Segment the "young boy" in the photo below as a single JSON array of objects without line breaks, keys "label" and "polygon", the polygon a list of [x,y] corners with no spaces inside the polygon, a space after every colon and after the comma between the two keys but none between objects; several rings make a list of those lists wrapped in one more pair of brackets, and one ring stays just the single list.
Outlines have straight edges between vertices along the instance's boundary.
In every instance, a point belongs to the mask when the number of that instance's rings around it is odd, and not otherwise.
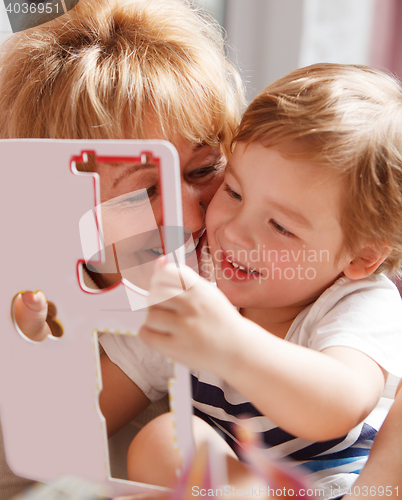
[{"label": "young boy", "polygon": [[[201,279],[185,292],[174,297],[175,267],[169,264],[155,272],[150,295],[158,294],[159,303],[151,307],[140,333],[145,342],[165,355],[190,366],[193,374],[193,396],[196,415],[222,431],[230,445],[234,446],[231,426],[246,416],[260,433],[265,447],[274,447],[278,455],[290,457],[310,469],[323,498],[333,498],[346,494],[366,460],[373,440],[387,412],[382,396],[389,373],[402,377],[402,304],[395,286],[381,273],[391,274],[400,268],[402,257],[402,89],[392,76],[364,67],[322,64],[294,71],[266,88],[251,104],[245,114],[236,137],[234,153],[229,162],[224,181],[208,208],[206,224],[218,289]],[[160,440],[166,430],[155,422],[151,423],[152,437],[146,427],[133,441],[129,454],[129,478],[156,481],[155,474],[149,475],[143,470],[155,463],[155,452],[167,479],[177,464],[169,453],[161,457]],[[193,271],[183,267],[184,278]]]},{"label": "young boy", "polygon": [[[76,7],[53,21],[12,36],[0,49],[0,107],[2,115],[0,122],[0,138],[109,139],[163,139],[172,141],[179,153],[183,199],[184,224],[199,244],[196,251],[202,250],[205,209],[222,180],[226,153],[239,122],[242,90],[238,73],[225,57],[225,46],[221,31],[208,17],[202,16],[188,2],[180,0],[80,0]],[[105,354],[101,358],[103,385],[100,402],[111,435],[124,426],[150,404],[143,392]],[[152,205],[157,224],[161,224],[158,177],[155,172],[130,172],[115,188],[115,182],[121,175],[121,167],[97,166],[100,177],[102,199],[109,199],[135,190],[138,183],[152,192]],[[47,305],[43,294],[25,294],[28,316],[20,325],[30,338],[41,338],[49,333],[46,323]],[[7,466],[0,428],[0,500],[8,500],[28,486],[27,482],[13,475]],[[86,283],[90,289],[97,286],[85,272]],[[98,275],[98,286],[105,286],[106,280]],[[159,364],[171,365],[159,355]],[[21,294],[17,303],[25,306]]]}]

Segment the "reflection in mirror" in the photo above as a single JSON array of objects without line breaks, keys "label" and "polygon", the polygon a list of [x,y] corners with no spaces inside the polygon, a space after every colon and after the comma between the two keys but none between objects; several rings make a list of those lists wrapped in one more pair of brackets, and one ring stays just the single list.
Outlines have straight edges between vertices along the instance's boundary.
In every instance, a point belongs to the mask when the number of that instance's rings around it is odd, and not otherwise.
[{"label": "reflection in mirror", "polygon": [[[85,260],[83,279],[88,288],[107,288],[115,285],[121,280],[127,281],[137,289],[148,293],[152,275],[156,261],[166,253],[164,241],[179,242],[173,247],[177,250],[184,240],[186,263],[198,272],[197,256],[191,232],[181,227],[163,225],[159,172],[159,160],[146,152],[135,158],[115,158],[98,156],[93,152],[82,153],[81,158],[74,158],[75,167],[82,172],[95,172],[99,175],[100,199],[96,200],[94,210],[84,216],[80,222],[80,230]],[[109,441],[110,467],[112,477],[126,479],[126,459],[128,448],[135,435],[148,421],[169,410],[168,396],[153,403],[135,419],[117,432]],[[100,248],[85,247],[85,233],[92,236],[94,231],[98,232]],[[115,334],[98,332],[101,339]],[[143,342],[137,337],[130,337],[130,343]],[[135,305],[130,301],[131,310],[136,310]],[[106,355],[100,346],[101,357]],[[173,258],[178,263],[177,256],[173,253]],[[93,237],[88,237],[88,241],[94,241]]]},{"label": "reflection in mirror", "polygon": [[101,203],[96,205],[95,210],[101,248],[96,252],[86,257],[86,271],[99,288],[106,288],[115,284],[123,278],[142,290],[149,291],[150,282],[156,260],[165,254],[164,238],[170,237],[177,241],[184,237],[186,264],[198,272],[197,257],[191,232],[184,228],[163,226],[160,202],[159,173],[159,161],[144,153],[138,158],[109,159],[86,153],[82,155],[84,161],[75,163],[78,171],[97,172],[100,177],[100,191]]}]

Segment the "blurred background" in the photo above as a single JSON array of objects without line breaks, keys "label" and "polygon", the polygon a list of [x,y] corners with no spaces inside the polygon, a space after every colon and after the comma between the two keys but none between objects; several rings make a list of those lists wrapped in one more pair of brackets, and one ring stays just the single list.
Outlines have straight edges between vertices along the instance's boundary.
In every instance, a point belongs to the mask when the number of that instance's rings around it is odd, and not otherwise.
[{"label": "blurred background", "polygon": [[381,69],[387,69],[402,78],[402,29],[397,28],[402,25],[402,2],[398,0],[195,0],[195,3],[209,11],[225,29],[230,48],[229,56],[241,71],[247,86],[247,96],[248,102],[268,84],[296,68],[319,62],[331,62],[369,65]]},{"label": "blurred background", "polygon": [[[402,29],[398,30],[398,25],[402,25],[402,0],[191,0],[214,16],[226,32],[229,45],[229,56],[240,70],[246,83],[248,102],[267,85],[295,68],[319,62],[330,62],[364,64],[388,70],[402,78]],[[0,0],[0,40],[11,32],[3,0]]]}]

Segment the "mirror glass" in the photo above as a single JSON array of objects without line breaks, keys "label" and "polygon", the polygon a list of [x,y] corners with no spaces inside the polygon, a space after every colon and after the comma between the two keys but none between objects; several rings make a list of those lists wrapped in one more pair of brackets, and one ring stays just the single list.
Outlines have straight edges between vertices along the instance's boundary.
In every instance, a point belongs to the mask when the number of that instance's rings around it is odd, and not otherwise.
[{"label": "mirror glass", "polygon": [[[100,250],[86,258],[86,271],[98,288],[107,288],[125,279],[143,291],[148,292],[156,260],[166,253],[164,240],[168,235],[178,241],[184,240],[186,264],[198,272],[196,251],[191,232],[185,228],[163,225],[163,218],[159,177],[159,161],[144,153],[140,158],[113,158],[98,157],[94,154],[83,154],[83,162],[76,162],[77,171],[98,172],[100,180],[100,202],[96,205],[94,212],[100,240]],[[173,253],[176,262],[178,257]]]},{"label": "mirror glass", "polygon": [[[99,175],[100,199],[96,201],[91,220],[95,220],[96,230],[99,235],[100,249],[85,256],[85,269],[83,274],[89,276],[94,283],[94,287],[104,289],[114,286],[122,280],[134,285],[139,293],[145,294],[149,292],[151,279],[157,260],[166,254],[165,240],[178,242],[174,249],[179,249],[184,239],[185,263],[198,272],[197,256],[191,232],[183,227],[163,225],[162,196],[160,184],[160,164],[158,159],[147,153],[141,154],[138,158],[98,156],[94,153],[83,153],[81,161],[75,161],[75,167],[81,172],[95,172]],[[109,439],[110,468],[112,477],[126,479],[126,461],[127,451],[133,437],[148,421],[169,410],[168,396],[153,403],[135,419]],[[143,342],[137,337],[129,337],[130,343]],[[173,250],[174,261],[178,264],[177,255]],[[98,332],[98,336],[110,335],[114,334]],[[83,237],[83,229],[81,228],[81,240]]]}]

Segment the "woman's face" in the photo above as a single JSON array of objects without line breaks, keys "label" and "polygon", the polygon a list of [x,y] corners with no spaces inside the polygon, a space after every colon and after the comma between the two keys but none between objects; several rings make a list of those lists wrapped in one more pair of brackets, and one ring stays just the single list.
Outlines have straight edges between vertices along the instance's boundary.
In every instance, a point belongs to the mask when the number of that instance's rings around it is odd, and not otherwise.
[{"label": "woman's face", "polygon": [[[162,214],[158,165],[149,161],[144,164],[116,163],[97,163],[96,170],[100,177],[101,210],[104,244],[109,250],[109,259],[116,259],[111,250],[114,243],[114,254],[117,251],[121,274],[102,272],[102,286],[111,286],[124,277],[143,289],[148,289],[155,259],[163,252],[158,228],[162,223]],[[174,143],[179,155],[180,163],[183,212],[183,223],[187,233],[192,235],[186,248],[186,262],[194,268],[197,264],[196,258],[205,240],[205,215],[206,209],[216,191],[222,182],[226,161],[220,146],[215,147],[204,144],[194,144],[180,137]]]}]

